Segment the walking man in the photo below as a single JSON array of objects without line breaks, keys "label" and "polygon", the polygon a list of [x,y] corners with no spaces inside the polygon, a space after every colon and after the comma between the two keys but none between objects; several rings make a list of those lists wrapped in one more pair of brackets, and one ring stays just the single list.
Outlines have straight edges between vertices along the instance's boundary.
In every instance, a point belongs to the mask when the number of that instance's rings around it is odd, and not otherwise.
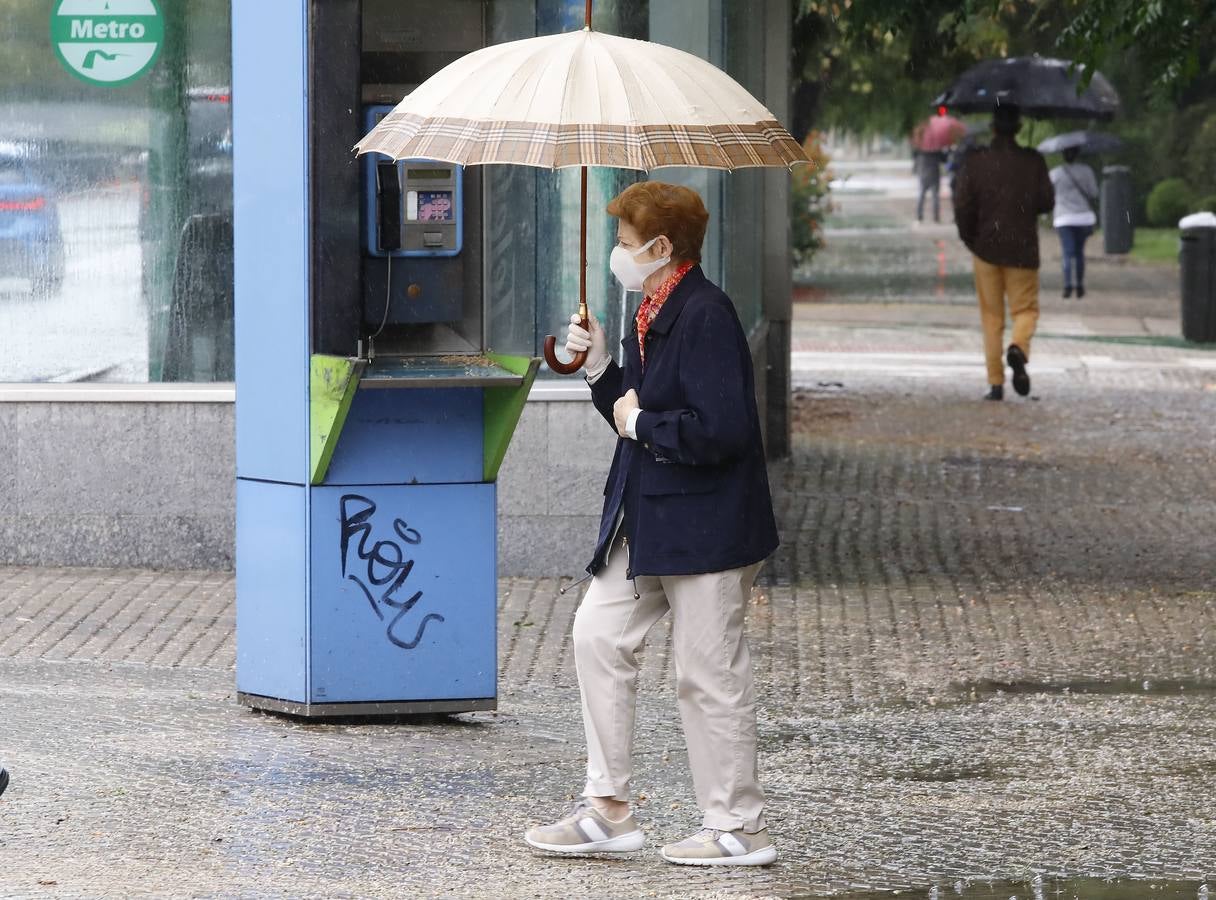
[{"label": "walking man", "polygon": [[[1039,256],[1037,215],[1053,210],[1054,193],[1045,160],[1036,150],[1018,145],[1015,137],[1021,125],[1019,109],[1007,104],[996,108],[992,121],[993,138],[989,147],[972,150],[964,159],[953,198],[956,223],[960,237],[972,253],[983,333],[989,390],[984,399],[996,401],[1003,400],[1004,364],[1009,363],[1014,390],[1023,397],[1030,393],[1030,379],[1027,370],[1031,342],[1039,315]],[[1011,343],[1004,349],[1004,331],[1006,300],[1012,322]]]}]

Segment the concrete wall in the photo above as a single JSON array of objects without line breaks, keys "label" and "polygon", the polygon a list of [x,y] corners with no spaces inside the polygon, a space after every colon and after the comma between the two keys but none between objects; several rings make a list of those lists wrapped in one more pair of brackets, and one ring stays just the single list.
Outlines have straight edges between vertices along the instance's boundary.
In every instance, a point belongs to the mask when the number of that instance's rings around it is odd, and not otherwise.
[{"label": "concrete wall", "polygon": [[139,566],[158,568],[230,568],[232,564],[235,460],[232,403],[88,402],[0,402],[0,433],[5,436],[6,453],[0,463],[0,563],[28,565]]}]

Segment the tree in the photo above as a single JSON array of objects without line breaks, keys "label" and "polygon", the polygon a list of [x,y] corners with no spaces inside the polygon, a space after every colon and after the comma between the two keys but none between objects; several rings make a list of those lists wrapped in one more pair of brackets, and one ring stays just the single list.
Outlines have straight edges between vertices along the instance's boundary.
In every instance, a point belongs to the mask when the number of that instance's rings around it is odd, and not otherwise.
[{"label": "tree", "polygon": [[928,111],[928,103],[958,73],[981,58],[1037,53],[1069,59],[1111,76],[1111,67],[1134,70],[1134,92],[1185,104],[1188,93],[1209,93],[1216,56],[1216,0],[794,0],[795,137],[801,137],[812,127],[841,127],[858,133],[905,132]]}]

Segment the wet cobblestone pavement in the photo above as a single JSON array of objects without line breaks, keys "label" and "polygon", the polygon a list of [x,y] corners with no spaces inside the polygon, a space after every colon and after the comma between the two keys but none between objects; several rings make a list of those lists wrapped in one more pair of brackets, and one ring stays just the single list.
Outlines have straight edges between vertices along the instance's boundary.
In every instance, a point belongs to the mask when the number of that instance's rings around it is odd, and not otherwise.
[{"label": "wet cobblestone pavement", "polygon": [[[578,592],[560,598],[555,579],[511,579],[500,582],[500,712],[389,724],[308,724],[252,713],[234,702],[232,578],[229,574],[0,568],[0,757],[14,778],[0,805],[0,897],[538,897],[794,898],[821,895],[926,897],[1205,897],[1216,885],[1216,597],[1211,578],[1216,514],[1216,372],[1184,360],[1216,358],[1190,347],[1105,343],[1109,365],[1085,364],[1077,336],[1042,341],[1033,401],[979,404],[977,323],[919,317],[923,305],[880,298],[833,303],[832,294],[799,308],[795,340],[802,358],[793,457],[773,473],[785,541],[754,594],[749,626],[761,689],[761,767],[781,862],[765,870],[701,871],[664,865],[656,846],[697,827],[662,623],[643,657],[637,770],[647,850],[618,859],[559,860],[529,852],[518,838],[526,824],[560,811],[580,784],[582,744],[569,635]],[[1161,312],[1154,289],[1120,297],[1121,322]],[[907,354],[960,353],[930,366],[918,376]]]}]

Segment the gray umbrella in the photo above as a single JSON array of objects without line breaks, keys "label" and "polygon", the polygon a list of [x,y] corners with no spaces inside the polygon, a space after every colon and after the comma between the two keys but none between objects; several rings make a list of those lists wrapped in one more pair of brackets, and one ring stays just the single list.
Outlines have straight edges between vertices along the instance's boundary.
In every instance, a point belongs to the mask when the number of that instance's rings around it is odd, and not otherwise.
[{"label": "gray umbrella", "polygon": [[1062,152],[1067,149],[1076,148],[1083,154],[1097,154],[1118,151],[1122,146],[1122,141],[1116,136],[1104,133],[1084,131],[1073,131],[1063,134],[1056,135],[1041,142],[1037,148],[1039,152],[1045,154]]},{"label": "gray umbrella", "polygon": [[1120,101],[1117,93],[1105,77],[1096,71],[1085,91],[1077,93],[1083,68],[1062,60],[1033,56],[988,60],[978,63],[962,74],[933,104],[966,113],[992,112],[999,105],[1016,105],[1024,114],[1038,118],[1083,118],[1109,120],[1117,113]]}]

